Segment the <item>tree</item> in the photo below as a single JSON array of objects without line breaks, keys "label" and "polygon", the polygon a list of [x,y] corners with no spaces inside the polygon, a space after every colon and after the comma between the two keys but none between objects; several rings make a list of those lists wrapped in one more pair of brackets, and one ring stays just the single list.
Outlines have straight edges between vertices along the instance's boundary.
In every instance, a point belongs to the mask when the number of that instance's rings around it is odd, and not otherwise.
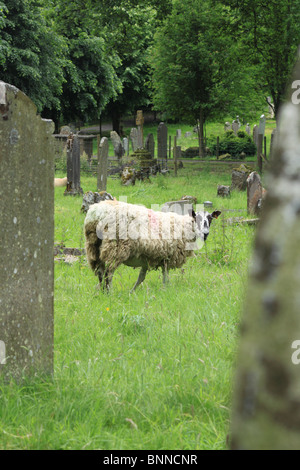
[{"label": "tree", "polygon": [[58,36],[47,26],[39,8],[33,0],[5,0],[5,9],[0,5],[1,18],[0,23],[1,44],[0,59],[3,65],[1,79],[16,86],[29,96],[35,103],[40,113],[45,106],[49,108],[59,108],[60,103],[58,98],[62,91],[63,75],[62,69],[63,65],[63,54],[64,44],[62,38]]},{"label": "tree", "polygon": [[97,28],[94,6],[92,1],[75,0],[71,2],[66,0],[59,0],[49,7],[48,16],[52,22],[54,31],[65,37],[67,45],[67,60],[64,70],[65,81],[63,87],[63,93],[61,99],[61,108],[63,119],[68,121],[81,120],[88,120],[98,117],[100,113],[111,97],[116,95],[120,88],[120,82],[115,72],[115,68],[119,62],[117,54],[108,47],[108,43],[101,30]]},{"label": "tree", "polygon": [[300,18],[300,0],[215,0],[214,5],[226,4],[231,20],[229,30],[232,36],[240,41],[240,55],[251,64],[255,73],[255,78],[266,98],[270,94],[273,100],[276,117],[284,96],[286,84],[294,63],[296,53],[300,40],[300,32],[299,28]]},{"label": "tree", "polygon": [[101,9],[101,15],[99,19],[99,24],[104,33],[110,48],[111,53],[117,53],[119,59],[119,63],[115,69],[118,78],[121,84],[121,87],[116,95],[112,97],[105,111],[112,119],[113,129],[120,134],[120,123],[122,115],[126,113],[134,113],[136,109],[150,104],[149,89],[147,85],[150,79],[150,72],[148,62],[148,48],[152,41],[156,23],[156,10],[146,4],[149,2],[136,2],[132,0],[123,0],[120,2],[112,2],[109,9],[105,10]]},{"label": "tree", "polygon": [[194,124],[199,120],[200,128],[200,156],[204,155],[203,140],[203,126],[208,117],[213,115],[216,110],[220,113],[230,102],[230,95],[234,89],[232,77],[230,76],[228,67],[231,63],[233,55],[229,45],[220,34],[220,27],[222,20],[222,9],[218,5],[212,10],[211,0],[174,0],[172,13],[168,16],[163,24],[156,33],[150,61],[153,68],[153,100],[156,109],[165,112],[167,116],[188,121]]}]

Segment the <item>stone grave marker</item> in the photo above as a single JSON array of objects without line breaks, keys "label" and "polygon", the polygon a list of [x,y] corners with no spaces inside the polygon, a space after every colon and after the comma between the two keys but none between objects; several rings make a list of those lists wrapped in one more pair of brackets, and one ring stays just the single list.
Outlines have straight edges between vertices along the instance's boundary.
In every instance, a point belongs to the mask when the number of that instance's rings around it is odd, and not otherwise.
[{"label": "stone grave marker", "polygon": [[262,197],[262,186],[260,177],[258,173],[255,171],[248,176],[247,181],[247,210],[249,214],[257,215],[259,214]]},{"label": "stone grave marker", "polygon": [[299,372],[300,334],[299,300],[300,280],[299,274],[300,258],[300,213],[299,209],[300,193],[300,106],[292,101],[294,91],[290,84],[300,79],[300,59],[288,84],[287,93],[279,111],[277,124],[280,135],[276,140],[272,154],[272,163],[267,170],[267,193],[257,229],[253,250],[241,324],[237,362],[235,374],[230,433],[232,450],[298,450],[300,437],[299,418],[299,396],[300,376]]},{"label": "stone grave marker", "polygon": [[167,127],[165,123],[161,122],[158,127],[157,132],[157,158],[163,162],[167,162],[168,141],[168,131]]},{"label": "stone grave marker", "polygon": [[258,134],[264,135],[265,131],[266,119],[265,115],[261,115],[259,123]]},{"label": "stone grave marker", "polygon": [[132,128],[130,132],[130,138],[132,145],[132,151],[135,152],[138,148],[138,132],[136,128]]},{"label": "stone grave marker", "polygon": [[12,85],[0,81],[0,168],[1,182],[0,186],[1,240],[0,293],[0,374],[6,380],[12,378],[18,381],[24,376],[53,374],[53,296],[54,278],[53,274],[54,260],[53,256],[54,234],[54,143],[53,137],[54,125],[52,121],[42,119],[37,113],[36,107],[26,95]]},{"label": "stone grave marker", "polygon": [[182,129],[177,129],[176,132],[176,138],[179,139],[181,138],[181,133],[182,135],[181,130]]},{"label": "stone grave marker", "polygon": [[124,137],[122,141],[123,149],[124,149],[124,153],[127,157],[129,153],[129,141],[127,137]]},{"label": "stone grave marker", "polygon": [[154,137],[152,133],[151,133],[149,134],[148,134],[145,140],[145,148],[148,150],[154,160],[155,152],[155,144]]},{"label": "stone grave marker", "polygon": [[251,133],[251,128],[249,123],[247,123],[245,130],[245,131],[250,137]]},{"label": "stone grave marker", "polygon": [[235,135],[237,135],[237,133],[239,129],[239,124],[237,120],[234,120],[232,124],[232,129]]},{"label": "stone grave marker", "polygon": [[231,126],[230,122],[225,122],[224,128],[224,132],[231,130]]},{"label": "stone grave marker", "polygon": [[80,144],[78,136],[73,134],[68,137],[67,143],[67,186],[64,195],[74,195],[83,194],[83,191],[80,185]]},{"label": "stone grave marker", "polygon": [[256,146],[258,142],[258,127],[259,126],[255,125],[253,127],[253,140],[255,144]]},{"label": "stone grave marker", "polygon": [[98,146],[98,162],[97,183],[97,187],[98,191],[106,191],[107,181],[108,158],[109,147],[109,143],[107,137],[103,137],[100,142]]},{"label": "stone grave marker", "polygon": [[111,130],[110,135],[113,145],[114,150],[114,154],[118,159],[122,158],[123,154],[123,149],[122,142],[120,137],[116,131],[112,131]]},{"label": "stone grave marker", "polygon": [[138,144],[138,148],[142,148],[144,147],[143,128],[144,119],[142,110],[138,110],[137,113],[136,117],[137,133]]}]

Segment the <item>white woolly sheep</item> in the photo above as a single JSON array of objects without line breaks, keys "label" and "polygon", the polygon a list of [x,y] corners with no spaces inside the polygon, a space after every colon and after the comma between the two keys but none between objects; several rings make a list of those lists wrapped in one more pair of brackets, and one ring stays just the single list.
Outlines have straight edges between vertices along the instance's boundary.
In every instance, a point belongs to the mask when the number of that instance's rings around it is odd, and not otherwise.
[{"label": "white woolly sheep", "polygon": [[62,187],[67,185],[67,177],[63,178],[54,178],[54,186],[57,187]]},{"label": "white woolly sheep", "polygon": [[203,241],[207,238],[212,219],[219,217],[221,211],[215,211],[211,214],[205,211],[195,213],[193,209],[189,215],[181,215],[171,212],[157,212],[145,207],[126,203],[114,200],[115,201],[104,201],[90,206],[84,224],[86,244],[86,251],[88,262],[91,268],[99,278],[100,286],[110,289],[114,271],[122,264],[136,268],[141,268],[138,278],[132,290],[136,288],[145,278],[147,270],[162,267],[164,284],[168,277],[168,270],[181,267],[189,256],[193,256],[194,250],[198,248],[197,240]]}]

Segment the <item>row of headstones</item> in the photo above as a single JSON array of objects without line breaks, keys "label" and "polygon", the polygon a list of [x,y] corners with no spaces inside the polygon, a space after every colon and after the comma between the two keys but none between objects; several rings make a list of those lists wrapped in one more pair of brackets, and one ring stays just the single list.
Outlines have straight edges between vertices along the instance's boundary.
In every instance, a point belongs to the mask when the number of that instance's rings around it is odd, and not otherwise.
[{"label": "row of headstones", "polygon": [[[266,118],[264,114],[260,117],[259,125],[254,125],[253,130],[253,141],[257,144],[258,139],[258,135],[264,135],[265,132]],[[224,130],[225,132],[231,130],[233,131],[236,136],[241,127],[241,122],[240,124],[239,116],[237,116],[237,117],[232,123],[226,122],[224,126]],[[251,128],[249,123],[248,122],[245,128],[245,131],[250,137],[251,133]]]},{"label": "row of headstones", "polygon": [[[154,159],[155,155],[155,144],[154,137],[152,133],[148,134],[144,143],[142,129],[140,126],[137,128],[133,128],[131,129],[129,138],[125,137],[126,138],[121,139],[117,132],[111,131],[110,135],[113,145],[115,157],[121,158],[125,155],[129,156],[130,146],[130,141],[131,143],[133,152],[140,148],[146,148]],[[157,158],[162,159],[167,157],[168,130],[165,123],[161,122],[157,129]]]}]

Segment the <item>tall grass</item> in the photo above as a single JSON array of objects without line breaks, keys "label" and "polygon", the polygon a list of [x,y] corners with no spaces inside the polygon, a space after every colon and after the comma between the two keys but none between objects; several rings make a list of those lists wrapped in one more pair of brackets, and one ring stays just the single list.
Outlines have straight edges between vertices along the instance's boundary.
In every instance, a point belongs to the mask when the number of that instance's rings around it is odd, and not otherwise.
[{"label": "tall grass", "polygon": [[[183,268],[170,272],[170,283],[163,288],[161,271],[150,272],[138,290],[132,294],[128,293],[138,275],[136,270],[121,265],[115,275],[111,294],[105,294],[97,289],[97,279],[88,267],[84,255],[73,264],[55,260],[55,369],[53,378],[35,378],[18,385],[13,383],[6,385],[0,382],[0,449],[7,449],[212,449],[225,449],[229,430],[232,384],[239,325],[247,276],[247,267],[255,229],[247,226],[229,226],[219,219],[214,221],[205,247],[189,260]],[[107,190],[115,196],[126,195],[129,202],[144,204],[148,207],[189,194],[196,196],[199,202],[209,199],[220,209],[246,209],[246,197],[244,193],[233,194],[231,199],[219,200],[216,195],[217,183],[230,183],[230,171],[215,175],[207,170],[200,172],[192,168],[180,170],[179,177],[153,178],[151,183],[139,183],[132,187],[122,187],[119,181],[109,178]],[[84,214],[80,213],[81,198],[63,196],[63,188],[55,188],[55,241],[71,247],[83,247],[83,228]],[[95,177],[81,177],[84,191],[97,189]]]}]

